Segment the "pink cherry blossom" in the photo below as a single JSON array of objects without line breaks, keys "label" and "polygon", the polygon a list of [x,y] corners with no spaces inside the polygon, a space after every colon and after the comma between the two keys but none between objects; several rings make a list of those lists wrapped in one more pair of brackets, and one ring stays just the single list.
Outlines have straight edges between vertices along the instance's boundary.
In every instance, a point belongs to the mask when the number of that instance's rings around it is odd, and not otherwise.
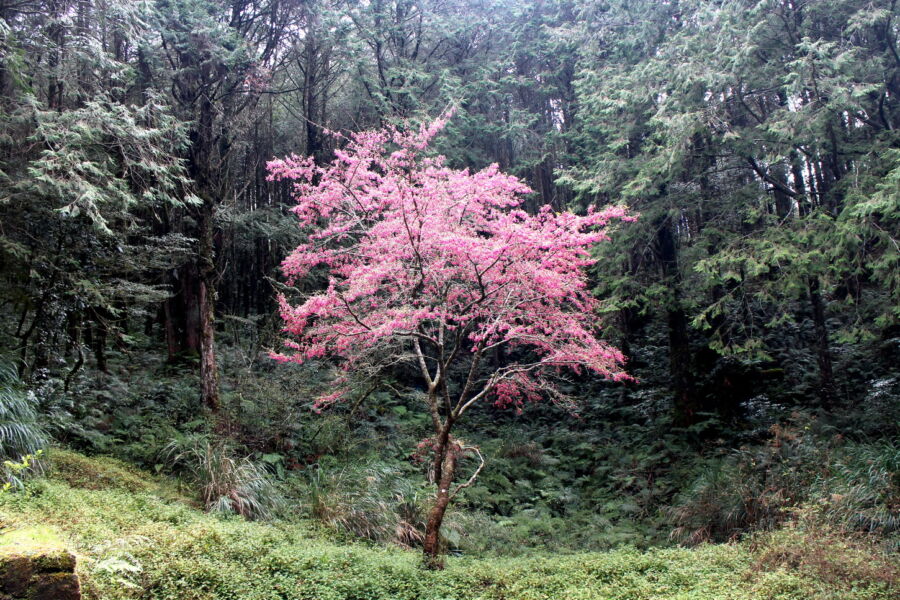
[{"label": "pink cherry blossom", "polygon": [[[444,127],[444,118],[412,133],[391,129],[353,134],[329,165],[317,166],[311,158],[293,156],[267,163],[271,180],[292,181],[297,204],[293,210],[309,237],[284,260],[282,267],[288,282],[297,282],[314,272],[328,274],[328,286],[296,306],[280,297],[287,351],[273,355],[277,360],[299,362],[331,356],[349,373],[374,356],[393,365],[407,361],[418,368],[429,390],[444,388],[456,395],[450,409],[456,418],[477,401],[490,398],[499,405],[520,405],[525,398],[561,397],[554,382],[561,370],[588,372],[613,380],[625,379],[623,354],[598,338],[598,305],[585,279],[585,269],[594,263],[590,248],[607,240],[606,226],[613,220],[633,220],[622,207],[612,206],[582,215],[552,210],[548,205],[532,216],[520,208],[529,187],[492,165],[476,173],[448,168],[443,157],[426,154],[429,141]],[[488,352],[503,359],[489,371],[481,360]],[[340,389],[318,400],[317,407],[344,397]],[[461,381],[447,381],[451,371],[463,373]]]},{"label": "pink cherry blossom", "polygon": [[[348,396],[347,378],[354,373],[370,375],[406,364],[419,371],[425,390],[423,407],[431,418],[435,435],[418,448],[432,452],[431,477],[437,486],[422,545],[427,558],[435,559],[439,551],[439,532],[445,510],[455,494],[472,483],[485,464],[480,450],[450,436],[453,426],[469,408],[485,400],[520,410],[524,402],[547,398],[567,402],[558,385],[565,372],[590,373],[614,380],[626,379],[621,353],[598,338],[598,305],[585,279],[585,269],[594,263],[590,248],[607,239],[606,226],[613,220],[632,220],[623,207],[612,207],[582,215],[554,212],[548,205],[532,216],[520,208],[529,187],[493,165],[476,173],[448,168],[443,157],[427,155],[428,143],[445,124],[443,118],[412,132],[392,129],[354,134],[329,165],[316,166],[311,158],[292,157],[269,162],[270,179],[292,182],[298,205],[293,210],[309,237],[282,262],[287,281],[296,283],[313,273],[327,276],[327,285],[296,306],[280,297],[287,351],[273,355],[277,360],[300,362],[329,356],[345,370],[330,392],[315,401],[316,411]],[[459,461],[470,455],[481,460],[467,481],[453,488]]]}]

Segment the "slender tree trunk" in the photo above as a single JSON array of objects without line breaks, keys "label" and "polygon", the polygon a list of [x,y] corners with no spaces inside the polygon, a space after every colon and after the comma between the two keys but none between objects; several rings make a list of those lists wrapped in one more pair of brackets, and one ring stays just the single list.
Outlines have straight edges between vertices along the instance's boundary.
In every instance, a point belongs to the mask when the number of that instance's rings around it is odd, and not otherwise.
[{"label": "slender tree trunk", "polygon": [[195,310],[189,308],[188,314],[197,315],[200,327],[194,328],[188,322],[188,331],[199,331],[200,371],[201,382],[200,399],[202,404],[213,413],[213,417],[217,422],[220,403],[218,384],[218,375],[215,353],[215,328],[216,276],[213,220],[217,196],[217,176],[213,162],[213,151],[215,146],[214,129],[214,108],[210,99],[205,96],[201,102],[196,129],[193,135],[190,160],[191,172],[198,195],[203,200],[196,212],[198,245],[194,275],[197,279]]},{"label": "slender tree trunk", "polygon": [[812,310],[815,334],[815,343],[817,351],[817,360],[819,369],[820,395],[823,407],[829,408],[833,405],[835,398],[835,387],[831,355],[826,322],[824,304],[821,297],[820,284],[818,277],[810,277],[809,282],[809,292]]},{"label": "slender tree trunk", "polygon": [[212,203],[205,203],[201,210],[199,249],[199,290],[198,299],[200,327],[200,356],[201,398],[203,405],[215,415],[220,409],[219,382],[215,351],[215,271],[212,216],[213,208]]},{"label": "slender tree trunk", "polygon": [[435,483],[439,482],[442,476],[444,460],[449,447],[450,431],[451,424],[447,423],[441,429],[437,435],[434,448],[435,452],[433,467],[433,475]]},{"label": "slender tree trunk", "polygon": [[688,335],[687,318],[685,312],[679,305],[667,310],[667,319],[669,335],[670,372],[674,395],[674,403],[675,421],[677,425],[684,427],[695,424],[702,409],[697,398],[691,370],[692,358]]},{"label": "slender tree trunk", "polygon": [[199,282],[198,266],[193,261],[183,267],[179,277],[182,287],[181,311],[180,315],[183,319],[184,335],[184,349],[192,353],[201,354]]},{"label": "slender tree trunk", "polygon": [[65,8],[61,3],[53,1],[49,4],[48,8],[51,16],[50,25],[47,32],[47,36],[53,44],[49,50],[49,73],[47,85],[47,104],[50,109],[61,111],[63,98],[64,82],[59,76],[59,66],[63,59],[63,47],[66,31],[61,22]]},{"label": "slender tree trunk", "polygon": [[104,373],[108,372],[107,358],[105,353],[107,338],[107,330],[105,326],[101,321],[99,317],[97,317],[94,324],[90,327],[92,328],[91,348],[96,360],[98,370]]},{"label": "slender tree trunk", "polygon": [[809,214],[810,210],[808,203],[807,193],[803,168],[800,157],[796,151],[792,150],[789,154],[792,175],[794,183],[794,188],[798,194],[797,200],[798,212],[798,217],[804,217]]},{"label": "slender tree trunk", "polygon": [[440,545],[440,530],[450,499],[450,488],[453,484],[456,468],[456,454],[450,446],[449,439],[444,439],[443,444],[437,443],[435,450],[438,455],[443,455],[440,477],[437,481],[438,487],[434,504],[429,515],[426,525],[425,539],[423,545],[424,559],[426,567],[432,569],[442,569],[444,565]]},{"label": "slender tree trunk", "polygon": [[316,39],[318,20],[314,12],[310,11],[308,17],[310,21],[307,31],[307,37],[305,45],[306,60],[304,86],[304,104],[306,121],[305,125],[306,133],[306,154],[314,157],[317,161],[321,159],[321,147],[317,120],[319,116],[317,104],[317,54]]},{"label": "slender tree trunk", "polygon": [[168,358],[170,362],[174,361],[180,350],[181,346],[178,339],[173,311],[173,307],[175,300],[174,296],[164,300],[163,307],[163,318],[166,337]]},{"label": "slender tree trunk", "polygon": [[81,341],[81,327],[76,327],[73,335],[71,339],[76,355],[76,362],[65,378],[64,383],[64,391],[68,392],[70,388],[71,384],[75,377],[84,365],[84,354]]}]

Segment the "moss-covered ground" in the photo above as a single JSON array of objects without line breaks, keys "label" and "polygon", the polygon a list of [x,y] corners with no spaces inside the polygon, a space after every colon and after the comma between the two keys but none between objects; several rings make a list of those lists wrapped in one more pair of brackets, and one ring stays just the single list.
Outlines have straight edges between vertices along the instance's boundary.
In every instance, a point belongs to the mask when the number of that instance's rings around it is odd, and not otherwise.
[{"label": "moss-covered ground", "polygon": [[830,538],[812,539],[800,530],[786,530],[751,542],[645,551],[622,549],[610,552],[506,559],[449,556],[445,571],[421,570],[419,553],[410,550],[335,542],[328,533],[305,521],[252,522],[209,515],[199,510],[176,485],[108,458],[92,458],[56,449],[46,477],[31,482],[25,491],[0,496],[0,517],[5,533],[36,526],[54,532],[78,557],[78,569],[86,598],[115,600],[134,597],[161,600],[476,600],[635,600],[820,599],[853,600],[894,598],[897,572],[889,558],[873,557],[852,543]]}]

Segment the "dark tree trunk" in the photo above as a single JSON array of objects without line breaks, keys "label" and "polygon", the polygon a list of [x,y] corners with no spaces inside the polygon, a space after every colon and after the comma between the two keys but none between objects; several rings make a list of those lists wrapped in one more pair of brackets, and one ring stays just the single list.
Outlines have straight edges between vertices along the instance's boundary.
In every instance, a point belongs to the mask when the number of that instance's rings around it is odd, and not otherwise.
[{"label": "dark tree trunk", "polygon": [[824,303],[821,296],[819,277],[811,277],[809,281],[809,293],[812,309],[819,374],[820,397],[823,407],[829,408],[833,405],[835,398],[835,387],[831,354],[825,315]]},{"label": "dark tree trunk", "polygon": [[194,355],[199,355],[201,349],[199,295],[199,279],[197,265],[192,261],[175,271],[174,280],[174,286],[177,291],[175,295],[166,300],[164,308],[167,347],[170,361],[174,360],[183,352],[188,352]]},{"label": "dark tree trunk", "polygon": [[47,37],[52,41],[52,46],[49,50],[49,73],[47,85],[47,104],[50,109],[61,111],[63,107],[64,83],[58,76],[59,66],[63,58],[63,48],[66,30],[62,22],[63,14],[66,8],[60,2],[51,2],[48,7],[52,17],[47,32]]},{"label": "dark tree trunk", "polygon": [[200,323],[199,279],[196,265],[190,264],[185,269],[183,284],[183,303],[182,307],[184,322],[184,349],[194,355],[199,354],[201,350]]},{"label": "dark tree trunk", "polygon": [[675,421],[677,425],[684,427],[695,424],[698,419],[698,414],[702,409],[696,394],[691,368],[692,358],[689,342],[687,323],[687,317],[682,307],[678,306],[668,309],[667,315],[670,367],[671,380],[673,388]]},{"label": "dark tree trunk", "polygon": [[163,315],[168,357],[169,362],[174,361],[180,350],[180,344],[177,335],[173,312],[174,298],[167,298],[163,304]]},{"label": "dark tree trunk", "polygon": [[188,323],[188,332],[199,334],[200,371],[201,383],[200,402],[213,413],[214,420],[218,415],[219,405],[218,374],[215,353],[215,329],[216,275],[214,233],[214,213],[217,196],[217,183],[219,175],[214,172],[213,153],[216,146],[214,131],[214,107],[208,97],[201,100],[197,128],[193,133],[190,162],[191,172],[198,195],[203,200],[196,212],[198,247],[193,273],[196,277],[196,304],[187,304],[189,316],[195,316],[198,320],[196,328]]},{"label": "dark tree trunk", "polygon": [[105,352],[107,340],[107,329],[99,315],[91,328],[91,348],[96,360],[98,370],[104,373],[108,372],[107,358]]},{"label": "dark tree trunk", "polygon": [[659,228],[657,235],[657,252],[661,267],[663,280],[671,288],[666,310],[666,319],[668,331],[669,359],[670,375],[674,402],[673,406],[676,425],[687,426],[696,423],[700,409],[691,370],[692,358],[688,333],[688,319],[680,300],[680,275],[678,271],[676,240],[671,217],[664,217],[664,221]]}]

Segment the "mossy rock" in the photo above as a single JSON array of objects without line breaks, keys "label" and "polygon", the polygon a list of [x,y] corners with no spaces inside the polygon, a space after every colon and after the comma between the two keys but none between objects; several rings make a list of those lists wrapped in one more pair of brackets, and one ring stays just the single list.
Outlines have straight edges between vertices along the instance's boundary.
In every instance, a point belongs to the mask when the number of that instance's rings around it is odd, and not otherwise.
[{"label": "mossy rock", "polygon": [[73,573],[66,573],[60,572],[58,573],[42,574],[34,577],[32,586],[30,590],[29,600],[80,600],[81,596],[79,578]]},{"label": "mossy rock", "polygon": [[65,549],[61,541],[51,529],[40,527],[19,529],[0,535],[0,600],[77,600],[81,599],[79,579],[75,573],[76,557]]}]

